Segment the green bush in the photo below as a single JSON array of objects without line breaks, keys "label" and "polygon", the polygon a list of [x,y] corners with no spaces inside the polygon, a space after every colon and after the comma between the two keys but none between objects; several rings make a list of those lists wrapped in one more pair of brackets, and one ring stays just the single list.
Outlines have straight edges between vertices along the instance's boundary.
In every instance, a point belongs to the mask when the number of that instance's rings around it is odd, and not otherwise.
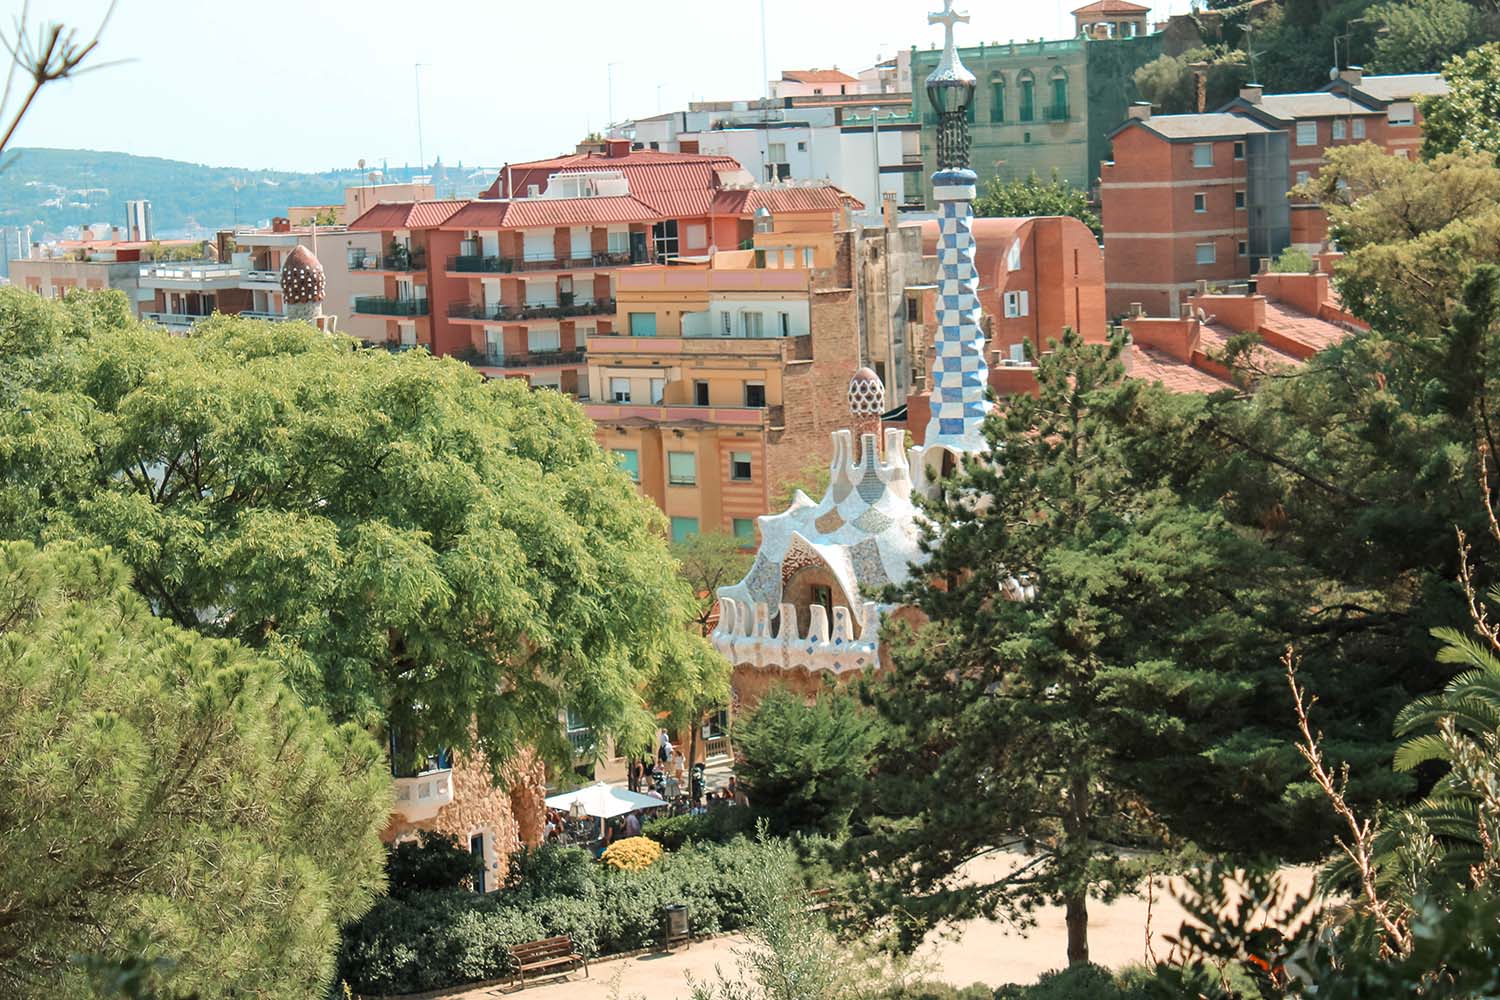
[{"label": "green bush", "polygon": [[700,815],[682,815],[650,820],[643,825],[642,835],[657,841],[670,851],[675,851],[689,843],[724,843],[750,831],[753,817],[750,811],[742,808],[719,807]]},{"label": "green bush", "polygon": [[1087,964],[1043,973],[1033,985],[1008,984],[994,991],[993,1000],[1132,1000],[1153,994],[1140,992],[1140,984],[1133,980],[1128,987],[1108,970],[1094,964]]},{"label": "green bush", "polygon": [[1276,273],[1309,273],[1315,269],[1314,262],[1310,254],[1304,250],[1288,246],[1271,265],[1271,270]]},{"label": "green bush", "polygon": [[405,842],[387,849],[386,866],[390,897],[401,898],[415,893],[470,888],[483,868],[483,859],[452,839],[424,830],[418,840]]}]

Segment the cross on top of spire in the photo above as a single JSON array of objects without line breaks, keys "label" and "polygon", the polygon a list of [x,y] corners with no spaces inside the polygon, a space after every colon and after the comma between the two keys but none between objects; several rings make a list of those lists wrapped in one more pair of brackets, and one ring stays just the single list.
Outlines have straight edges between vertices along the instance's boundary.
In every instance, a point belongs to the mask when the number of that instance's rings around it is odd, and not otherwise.
[{"label": "cross on top of spire", "polygon": [[928,24],[943,24],[945,31],[945,49],[951,50],[955,47],[954,38],[954,26],[959,23],[969,23],[970,15],[958,12],[953,9],[954,0],[943,0],[944,8],[941,12],[928,13]]}]

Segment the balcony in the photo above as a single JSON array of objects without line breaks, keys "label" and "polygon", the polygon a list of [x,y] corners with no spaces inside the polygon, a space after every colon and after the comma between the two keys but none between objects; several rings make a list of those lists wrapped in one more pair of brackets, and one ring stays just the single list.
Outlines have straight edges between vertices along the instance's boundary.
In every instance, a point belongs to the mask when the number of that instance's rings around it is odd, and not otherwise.
[{"label": "balcony", "polygon": [[558,258],[552,257],[522,258],[476,255],[451,255],[447,261],[447,270],[456,273],[515,273],[587,269],[648,263],[645,255],[636,261],[628,251],[595,253],[587,257]]},{"label": "balcony", "polygon": [[567,351],[533,351],[522,354],[507,355],[494,352],[487,352],[481,355],[478,364],[509,369],[523,369],[580,365],[586,362],[586,351],[581,350]]},{"label": "balcony", "polygon": [[427,771],[413,777],[395,778],[395,812],[411,823],[433,818],[443,807],[454,801],[452,768]]},{"label": "balcony", "polygon": [[407,299],[370,296],[361,296],[354,299],[354,312],[358,314],[392,316],[427,316],[429,312],[429,303],[427,299]]},{"label": "balcony", "polygon": [[460,319],[471,319],[495,322],[515,322],[539,319],[553,319],[582,316],[615,314],[615,300],[607,299],[577,302],[570,301],[570,297],[562,296],[558,305],[494,306],[470,303],[451,303],[449,309],[449,317]]},{"label": "balcony", "polygon": [[369,254],[362,256],[352,257],[349,262],[350,271],[374,272],[379,271],[404,272],[426,271],[427,259],[425,251],[414,251],[406,254],[387,254],[383,255]]},{"label": "balcony", "polygon": [[1066,103],[1059,105],[1052,105],[1045,108],[1043,113],[1044,120],[1051,122],[1065,122],[1069,120],[1069,107]]},{"label": "balcony", "polygon": [[272,285],[279,288],[280,284],[280,272],[272,269],[251,269],[244,272],[244,280],[246,285]]},{"label": "balcony", "polygon": [[597,741],[592,728],[568,729],[567,736],[576,759],[591,759],[595,754],[597,746]]},{"label": "balcony", "polygon": [[188,314],[161,312],[145,312],[141,314],[144,320],[157,323],[170,329],[186,329],[204,319],[208,318],[208,314]]},{"label": "balcony", "polygon": [[644,356],[734,357],[786,362],[809,361],[813,359],[812,336],[807,334],[786,337],[700,336],[672,337],[637,337],[626,334],[596,334],[588,338],[588,349],[596,354],[633,358]]},{"label": "balcony", "polygon": [[234,265],[209,262],[183,262],[179,263],[162,263],[143,266],[139,274],[139,285],[143,288],[154,289],[202,291],[238,288],[245,279],[245,270]]},{"label": "balcony", "polygon": [[681,404],[658,404],[602,402],[585,405],[586,414],[596,423],[607,424],[627,420],[636,420],[654,424],[703,424],[734,427],[744,429],[780,425],[777,418],[781,416],[780,407],[700,406]]},{"label": "balcony", "polygon": [[288,321],[292,318],[282,313],[276,313],[264,311],[259,311],[247,310],[236,314],[242,318],[276,322],[283,322]]}]

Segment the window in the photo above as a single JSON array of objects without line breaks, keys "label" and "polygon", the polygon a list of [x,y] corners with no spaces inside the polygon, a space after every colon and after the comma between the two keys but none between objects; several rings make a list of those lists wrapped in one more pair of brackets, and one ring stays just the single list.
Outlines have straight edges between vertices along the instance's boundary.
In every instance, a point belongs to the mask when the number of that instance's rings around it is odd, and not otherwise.
[{"label": "window", "polygon": [[686,245],[691,248],[706,248],[708,244],[706,224],[691,224],[686,227]]},{"label": "window", "polygon": [[695,535],[699,534],[699,520],[694,517],[685,517],[673,516],[671,522],[672,542],[680,543]]},{"label": "window", "polygon": [[696,485],[696,454],[692,452],[669,451],[668,456],[668,467],[669,481],[670,485],[687,486]]},{"label": "window", "polygon": [[570,255],[573,260],[592,260],[592,230],[588,227],[570,227]]},{"label": "window", "polygon": [[748,546],[755,544],[755,519],[743,518],[734,518],[732,521],[734,538]]},{"label": "window", "polygon": [[658,405],[662,403],[664,392],[665,378],[650,378],[650,402],[654,405]]},{"label": "window", "polygon": [[1213,143],[1195,143],[1193,147],[1193,164],[1194,168],[1211,167],[1213,164]]},{"label": "window", "polygon": [[1306,170],[1300,170],[1296,172],[1296,183],[1300,185],[1306,183],[1310,180],[1310,172]]},{"label": "window", "polygon": [[800,152],[807,152],[807,141],[799,141],[797,144],[797,150]]},{"label": "window", "polygon": [[1239,241],[1237,245],[1237,252],[1240,257],[1248,256],[1248,242],[1244,241]]},{"label": "window", "polygon": [[1337,141],[1344,140],[1346,132],[1346,122],[1342,119],[1335,119],[1332,123],[1332,140]]},{"label": "window", "polygon": [[1019,79],[1020,95],[1019,120],[1023,122],[1030,122],[1035,120],[1035,82],[1029,71],[1023,73]]},{"label": "window", "polygon": [[728,337],[733,335],[732,320],[732,315],[727,311],[720,313],[721,321],[721,332],[722,336]]},{"label": "window", "polygon": [[700,380],[694,382],[694,397],[695,405],[700,406],[706,406],[710,405],[709,398],[709,382]]},{"label": "window", "polygon": [[1005,318],[1017,318],[1029,315],[1029,295],[1027,291],[1011,291],[1004,294],[1004,312]]},{"label": "window", "polygon": [[812,268],[814,265],[814,251],[812,247],[806,247],[802,249],[802,263],[804,268]]},{"label": "window", "polygon": [[627,473],[633,482],[639,483],[640,479],[639,466],[639,454],[637,450],[631,449],[613,449],[612,454],[619,467]]},{"label": "window", "polygon": [[1354,139],[1364,139],[1366,126],[1364,118],[1356,118],[1352,124],[1352,134]]},{"label": "window", "polygon": [[1318,142],[1317,125],[1316,121],[1298,121],[1296,125],[1296,146],[1316,146]]},{"label": "window", "polygon": [[1050,80],[1052,91],[1052,104],[1048,114],[1049,121],[1065,121],[1069,118],[1068,103],[1067,76],[1061,69],[1055,70]]},{"label": "window", "polygon": [[652,231],[656,255],[659,260],[666,258],[674,258],[679,255],[678,232],[678,224],[676,220],[667,220],[654,224]]},{"label": "window", "polygon": [[1246,206],[1246,191],[1236,191],[1234,198],[1235,209],[1244,209]]},{"label": "window", "polygon": [[920,301],[914,296],[908,296],[905,301],[906,307],[906,321],[913,323],[920,322]]},{"label": "window", "polygon": [[752,458],[749,452],[732,452],[730,465],[731,479],[735,481],[748,481],[752,479]]},{"label": "window", "polygon": [[791,335],[790,326],[790,314],[784,311],[778,312],[778,332],[781,337],[787,337]]},{"label": "window", "polygon": [[631,403],[631,382],[629,378],[613,377],[610,380],[611,394],[613,401],[617,403]]},{"label": "window", "polygon": [[653,312],[630,312],[628,316],[630,335],[640,337],[655,337],[657,332],[657,315]]},{"label": "window", "polygon": [[768,145],[767,161],[773,163],[782,163],[787,162],[786,144],[781,142],[770,142]]},{"label": "window", "polygon": [[1216,263],[1216,245],[1213,243],[1198,243],[1195,249],[1195,257],[1197,265],[1208,265]]},{"label": "window", "polygon": [[1026,359],[1026,345],[1022,343],[1009,344],[1008,359],[1013,364],[1024,364]]},{"label": "window", "polygon": [[625,229],[616,230],[612,228],[608,233],[608,253],[613,254],[627,253],[629,249],[629,232]]},{"label": "window", "polygon": [[1023,134],[1023,144],[1030,144],[1032,140],[1032,135],[1029,131],[1024,133]]},{"label": "window", "polygon": [[745,337],[755,338],[764,337],[763,322],[763,314],[756,312],[744,312],[742,316],[743,333]]},{"label": "window", "polygon": [[1243,160],[1245,157],[1245,143],[1242,141],[1236,141],[1233,145],[1233,158],[1236,160]]},{"label": "window", "polygon": [[1206,204],[1206,193],[1195,193],[1193,196],[1193,209],[1195,213],[1204,213],[1207,211]]},{"label": "window", "polygon": [[1007,257],[1007,267],[1008,271],[1019,271],[1022,266],[1022,248],[1020,239],[1013,240],[1008,250]]},{"label": "window", "polygon": [[1413,102],[1393,102],[1387,110],[1388,124],[1395,126],[1409,126],[1414,124],[1415,108]]},{"label": "window", "polygon": [[747,382],[744,386],[744,403],[745,407],[762,408],[766,406],[764,383],[754,382]]},{"label": "window", "polygon": [[1005,122],[1005,85],[1003,80],[996,80],[992,82],[990,116],[990,121],[996,123]]}]

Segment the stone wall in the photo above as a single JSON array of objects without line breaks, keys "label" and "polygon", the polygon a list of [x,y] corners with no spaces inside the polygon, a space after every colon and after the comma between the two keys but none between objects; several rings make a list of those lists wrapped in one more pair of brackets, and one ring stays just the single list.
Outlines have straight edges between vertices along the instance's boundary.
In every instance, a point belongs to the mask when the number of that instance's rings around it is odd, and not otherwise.
[{"label": "stone wall", "polygon": [[504,769],[500,786],[492,778],[489,765],[483,754],[454,755],[453,777],[454,799],[430,819],[412,822],[394,813],[382,835],[383,842],[392,843],[425,830],[450,836],[466,847],[475,833],[485,834],[487,870],[486,888],[492,890],[503,883],[511,856],[519,845],[535,846],[541,843],[545,820],[545,769],[539,760],[528,751]]}]

